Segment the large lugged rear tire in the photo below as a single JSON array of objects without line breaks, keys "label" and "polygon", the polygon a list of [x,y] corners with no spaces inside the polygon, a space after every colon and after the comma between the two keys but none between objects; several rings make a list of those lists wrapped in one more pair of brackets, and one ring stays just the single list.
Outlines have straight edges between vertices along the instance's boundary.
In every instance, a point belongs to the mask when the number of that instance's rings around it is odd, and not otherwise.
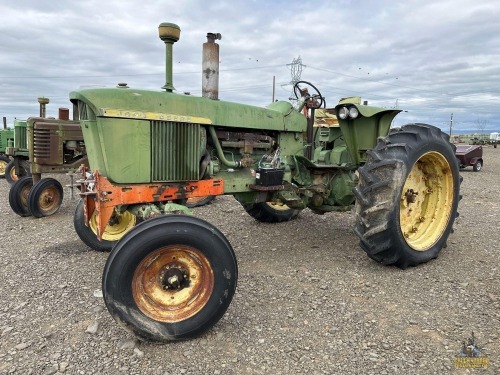
[{"label": "large lugged rear tire", "polygon": [[367,152],[367,163],[359,169],[359,184],[354,190],[356,197],[356,218],[355,231],[360,240],[360,245],[370,258],[387,265],[393,264],[403,269],[423,263],[437,257],[441,249],[446,246],[446,241],[450,233],[457,214],[458,203],[460,199],[459,190],[461,179],[455,156],[455,146],[449,143],[449,137],[437,128],[427,124],[410,124],[380,140],[375,148]]},{"label": "large lugged rear tire", "polygon": [[114,247],[104,267],[102,289],[105,302],[110,313],[121,325],[130,330],[142,340],[163,342],[196,337],[214,325],[224,314],[230,303],[235,292],[238,273],[235,255],[231,245],[220,231],[209,223],[195,217],[180,215],[166,215],[150,219],[139,224],[123,236]]},{"label": "large lugged rear tire", "polygon": [[295,219],[299,214],[301,210],[291,208],[286,205],[270,202],[259,202],[261,203],[242,204],[246,212],[255,219],[261,222],[272,223],[276,223],[289,221]]},{"label": "large lugged rear tire", "polygon": [[206,205],[210,203],[215,199],[215,195],[208,195],[210,196],[200,197],[196,197],[187,199],[186,203],[186,207],[191,208],[199,207],[202,206]]}]

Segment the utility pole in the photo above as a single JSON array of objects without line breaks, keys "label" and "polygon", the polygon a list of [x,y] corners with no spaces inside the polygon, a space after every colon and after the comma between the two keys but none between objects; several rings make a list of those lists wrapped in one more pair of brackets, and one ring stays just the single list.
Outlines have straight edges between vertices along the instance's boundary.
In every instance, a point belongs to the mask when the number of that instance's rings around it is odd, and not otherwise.
[{"label": "utility pole", "polygon": [[273,82],[272,97],[272,102],[276,101],[275,100],[275,76],[273,76]]},{"label": "utility pole", "polygon": [[450,126],[449,135],[451,138],[452,133],[453,119],[453,113],[451,113]]}]

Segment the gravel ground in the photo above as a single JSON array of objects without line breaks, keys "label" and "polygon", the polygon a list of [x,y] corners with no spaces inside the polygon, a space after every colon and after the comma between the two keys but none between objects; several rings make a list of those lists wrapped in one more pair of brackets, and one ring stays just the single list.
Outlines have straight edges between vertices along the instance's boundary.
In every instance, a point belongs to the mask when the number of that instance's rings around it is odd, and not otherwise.
[{"label": "gravel ground", "polygon": [[[235,249],[239,266],[239,279],[236,295],[224,318],[207,333],[198,339],[161,345],[138,342],[115,323],[105,308],[101,292],[101,273],[108,254],[93,252],[80,241],[73,229],[72,218],[77,201],[66,197],[60,211],[54,216],[41,219],[17,217],[8,206],[8,182],[0,179],[0,374],[386,374],[500,373],[500,273],[498,240],[500,232],[500,149],[485,147],[485,168],[477,174],[470,168],[463,171],[462,199],[455,229],[439,258],[427,264],[403,271],[393,267],[384,267],[370,260],[360,248],[352,230],[354,217],[351,213],[332,213],[320,216],[306,210],[295,221],[281,224],[264,224],[254,221],[232,197],[219,197],[211,205],[195,209],[195,215],[210,221],[223,231]],[[488,370],[456,370],[453,361],[472,332],[490,363]],[[54,176],[67,184],[66,176]]]}]

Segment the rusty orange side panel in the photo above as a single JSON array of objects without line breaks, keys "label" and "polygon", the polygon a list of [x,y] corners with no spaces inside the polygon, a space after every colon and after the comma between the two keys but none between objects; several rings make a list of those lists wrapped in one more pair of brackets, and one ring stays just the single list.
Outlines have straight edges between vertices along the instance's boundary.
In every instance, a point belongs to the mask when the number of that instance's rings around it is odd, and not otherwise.
[{"label": "rusty orange side panel", "polygon": [[211,179],[196,181],[190,181],[178,183],[156,183],[125,185],[114,185],[105,177],[100,175],[96,170],[94,173],[94,181],[95,185],[93,194],[83,193],[85,204],[85,221],[87,224],[95,211],[98,233],[97,237],[100,239],[113,213],[115,207],[119,205],[159,202],[164,202],[173,200],[186,199],[193,197],[203,197],[209,195],[222,195],[224,192],[224,182],[220,179]]}]

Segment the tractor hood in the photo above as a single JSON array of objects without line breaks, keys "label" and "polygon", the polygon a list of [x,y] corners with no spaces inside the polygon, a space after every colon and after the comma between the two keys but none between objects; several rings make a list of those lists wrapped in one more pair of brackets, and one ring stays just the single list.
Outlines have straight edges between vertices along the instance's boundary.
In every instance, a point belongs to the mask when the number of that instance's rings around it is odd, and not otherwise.
[{"label": "tractor hood", "polygon": [[280,131],[305,131],[307,120],[303,115],[294,110],[289,102],[274,102],[266,108],[199,97],[178,94],[170,92],[157,92],[127,88],[100,88],[98,89],[84,89],[76,91],[70,93],[70,100],[81,108],[85,108],[86,113],[80,113],[80,120],[90,120],[99,117],[125,118],[149,120],[158,120],[217,125],[231,127],[258,128]]}]

